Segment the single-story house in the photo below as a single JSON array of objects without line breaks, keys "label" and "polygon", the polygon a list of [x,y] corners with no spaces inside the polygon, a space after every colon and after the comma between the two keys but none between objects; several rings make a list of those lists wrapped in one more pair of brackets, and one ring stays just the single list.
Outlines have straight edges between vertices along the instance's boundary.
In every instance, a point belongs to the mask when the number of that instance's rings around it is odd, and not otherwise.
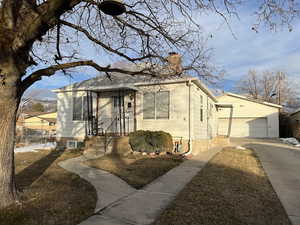
[{"label": "single-story house", "polygon": [[182,143],[183,151],[195,154],[199,151],[207,149],[214,144],[220,141],[218,137],[223,136],[246,137],[279,137],[278,114],[281,106],[269,103],[255,101],[241,96],[228,93],[218,98],[197,78],[188,76],[173,77],[166,79],[156,79],[152,77],[138,76],[133,76],[115,73],[111,73],[109,78],[105,76],[100,76],[54,90],[57,94],[57,131],[56,135],[59,145],[69,145],[74,146],[74,141],[82,142],[92,136],[127,136],[131,131],[141,130],[164,131],[170,133],[174,139]]},{"label": "single-story house", "polygon": [[132,131],[141,130],[151,130],[168,132],[177,140],[181,142],[185,151],[194,149],[207,148],[208,146],[217,135],[217,100],[213,93],[201,82],[196,78],[187,76],[181,77],[175,77],[161,80],[143,76],[133,76],[115,73],[111,73],[110,78],[106,76],[98,76],[92,79],[54,90],[57,94],[57,106],[58,110],[57,125],[57,136],[58,142],[65,143],[69,140],[73,139],[82,141],[87,137],[107,134],[116,135],[126,135]]},{"label": "single-story house", "polygon": [[217,101],[228,107],[219,108],[218,113],[218,135],[227,135],[231,137],[239,137],[262,138],[279,138],[279,113],[282,106],[275,104],[263,101],[257,100],[252,99],[244,96],[231,93],[225,93],[217,98],[219,100]]},{"label": "single-story house", "polygon": [[294,112],[290,114],[289,119],[290,117],[290,127],[293,137],[297,138],[298,140],[300,137],[300,109],[299,109]]},{"label": "single-story house", "polygon": [[29,112],[31,113],[26,113],[27,116],[22,120],[22,124],[24,128],[27,128],[35,130],[44,131],[51,134],[54,134],[56,130],[56,124],[57,112]]},{"label": "single-story house", "polygon": [[300,109],[297,109],[297,110],[290,114],[290,118],[294,121],[296,121],[300,122]]}]

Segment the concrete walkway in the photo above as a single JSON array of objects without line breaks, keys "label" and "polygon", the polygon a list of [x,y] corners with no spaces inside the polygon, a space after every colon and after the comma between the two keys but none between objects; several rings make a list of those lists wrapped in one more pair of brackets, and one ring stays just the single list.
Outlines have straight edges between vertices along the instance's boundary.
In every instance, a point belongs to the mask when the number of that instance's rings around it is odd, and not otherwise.
[{"label": "concrete walkway", "polygon": [[91,168],[82,164],[82,162],[86,160],[84,157],[80,157],[64,161],[59,164],[63,168],[77,174],[91,183],[97,191],[98,200],[95,214],[79,225],[147,225],[152,224],[161,213],[176,196],[185,186],[204,166],[213,156],[221,150],[221,148],[214,148],[210,150],[202,153],[190,160],[184,162],[159,178],[146,186],[143,189],[137,190],[131,187],[121,179],[107,172],[97,169]]},{"label": "concrete walkway", "polygon": [[293,225],[300,225],[300,148],[296,148],[292,146],[285,144],[281,143],[276,140],[262,140],[233,139],[231,143],[238,145],[242,145],[251,148],[255,150],[270,181],[285,209]]}]

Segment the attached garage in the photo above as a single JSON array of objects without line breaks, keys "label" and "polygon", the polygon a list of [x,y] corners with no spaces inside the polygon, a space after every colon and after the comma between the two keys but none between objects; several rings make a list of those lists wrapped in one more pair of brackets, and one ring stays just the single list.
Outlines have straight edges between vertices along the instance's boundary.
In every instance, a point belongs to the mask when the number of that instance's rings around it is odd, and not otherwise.
[{"label": "attached garage", "polygon": [[218,109],[218,135],[223,135],[233,137],[265,138],[275,138],[279,137],[279,112],[282,107],[276,104],[260,101],[248,98],[244,96],[238,95],[231,93],[226,93],[223,95],[218,97],[218,103],[216,104]]},{"label": "attached garage", "polygon": [[[232,118],[232,122],[230,134],[234,137],[246,137],[261,138],[268,137],[268,133],[267,118]],[[228,118],[220,118],[219,120],[219,124],[218,131],[219,135],[227,135],[229,131],[230,127],[230,122],[231,120]]]}]

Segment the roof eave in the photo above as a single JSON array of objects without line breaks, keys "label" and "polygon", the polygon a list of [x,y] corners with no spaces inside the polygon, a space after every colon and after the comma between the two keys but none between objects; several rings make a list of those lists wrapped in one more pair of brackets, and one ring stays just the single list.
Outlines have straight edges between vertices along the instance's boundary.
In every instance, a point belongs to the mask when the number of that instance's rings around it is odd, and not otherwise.
[{"label": "roof eave", "polygon": [[191,79],[197,86],[201,88],[202,92],[203,91],[208,95],[216,102],[218,102],[218,101],[215,95],[210,91],[206,85],[201,82],[200,81],[200,80],[196,78],[192,78],[194,79]]},{"label": "roof eave", "polygon": [[65,92],[82,91],[105,91],[122,90],[139,90],[132,85],[109,85],[111,86],[96,87],[82,88],[78,88],[60,89],[56,89],[52,90],[53,92],[58,93]]},{"label": "roof eave", "polygon": [[260,104],[261,104],[273,107],[281,109],[282,108],[284,108],[280,105],[276,104],[263,101],[264,102],[259,102],[248,98],[244,96],[228,92],[225,92],[224,95],[218,96],[221,97],[225,95],[226,95],[239,98],[250,101]]}]

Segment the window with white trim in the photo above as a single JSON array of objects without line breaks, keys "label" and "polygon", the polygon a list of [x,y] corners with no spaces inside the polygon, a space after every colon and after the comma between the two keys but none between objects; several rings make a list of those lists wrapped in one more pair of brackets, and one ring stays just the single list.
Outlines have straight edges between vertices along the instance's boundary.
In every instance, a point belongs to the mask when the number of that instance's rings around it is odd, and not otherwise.
[{"label": "window with white trim", "polygon": [[87,106],[87,98],[86,96],[82,96],[80,97],[73,97],[73,121],[82,121],[86,120],[88,115]]},{"label": "window with white trim", "polygon": [[203,122],[203,97],[204,96],[200,95],[200,121]]},{"label": "window with white trim", "polygon": [[148,92],[143,94],[143,119],[169,119],[170,97],[170,92],[168,91],[163,91],[159,92]]},{"label": "window with white trim", "polygon": [[213,113],[213,104],[210,103],[209,106],[209,117],[212,117]]}]

